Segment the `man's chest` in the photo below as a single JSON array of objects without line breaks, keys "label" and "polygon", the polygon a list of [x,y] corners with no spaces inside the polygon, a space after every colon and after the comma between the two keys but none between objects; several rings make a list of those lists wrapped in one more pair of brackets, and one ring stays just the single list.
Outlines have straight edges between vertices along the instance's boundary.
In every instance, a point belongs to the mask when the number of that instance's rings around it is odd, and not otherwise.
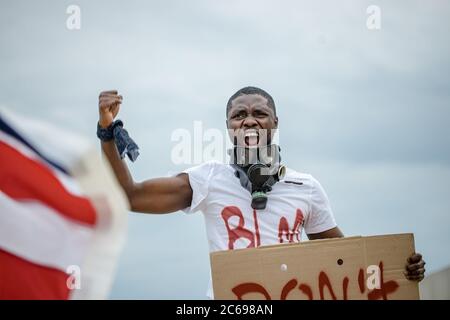
[{"label": "man's chest", "polygon": [[267,194],[268,198],[266,209],[262,210],[256,210],[251,207],[251,193],[239,185],[239,181],[217,179],[210,186],[205,214],[210,227],[216,228],[221,237],[228,239],[228,249],[255,247],[279,243],[300,242],[302,227],[310,212],[310,193],[307,185],[279,182],[274,186],[272,191]]}]

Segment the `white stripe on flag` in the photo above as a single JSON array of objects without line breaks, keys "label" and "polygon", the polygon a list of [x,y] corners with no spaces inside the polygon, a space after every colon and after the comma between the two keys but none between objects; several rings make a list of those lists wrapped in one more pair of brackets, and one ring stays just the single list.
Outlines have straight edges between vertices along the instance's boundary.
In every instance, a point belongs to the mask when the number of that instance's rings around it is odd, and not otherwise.
[{"label": "white stripe on flag", "polygon": [[56,268],[64,272],[66,272],[68,266],[73,265],[81,266],[83,262],[83,257],[86,253],[86,249],[93,234],[94,230],[86,225],[70,221],[54,210],[38,202],[22,201],[15,201],[0,191],[0,248],[31,262],[44,266]]},{"label": "white stripe on flag", "polygon": [[12,112],[4,107],[0,107],[0,113],[2,117],[17,133],[23,137],[43,154],[50,159],[67,168],[74,166],[78,161],[80,155],[90,150],[91,145],[88,140],[65,130],[62,130],[50,123],[36,120],[31,118],[21,116]]}]

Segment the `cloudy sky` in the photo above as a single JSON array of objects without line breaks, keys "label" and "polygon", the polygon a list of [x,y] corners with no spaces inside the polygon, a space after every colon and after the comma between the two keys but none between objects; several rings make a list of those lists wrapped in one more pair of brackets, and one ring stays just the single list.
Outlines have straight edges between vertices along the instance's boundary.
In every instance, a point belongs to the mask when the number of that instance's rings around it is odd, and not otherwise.
[{"label": "cloudy sky", "polygon": [[[195,121],[201,121],[204,128],[225,129],[225,105],[229,96],[242,86],[251,85],[259,86],[271,93],[277,104],[283,160],[293,169],[313,174],[326,189],[339,225],[346,235],[370,235],[409,232],[415,233],[416,250],[423,253],[429,271],[436,271],[450,265],[450,47],[448,39],[450,23],[450,3],[443,0],[419,1],[310,1],[214,0],[196,1],[0,1],[0,104],[20,113],[53,122],[87,137],[96,144],[97,97],[100,90],[117,88],[125,97],[120,116],[141,148],[141,157],[129,167],[137,180],[167,175],[190,165],[175,165],[171,159],[171,134],[180,127],[192,131]],[[162,216],[130,214],[128,242],[121,257],[111,298],[204,298],[209,276],[209,257],[202,215],[176,213]],[[75,3],[81,10],[81,29],[72,31],[66,27],[67,7]],[[368,30],[366,8],[376,4],[381,10],[381,30]]]}]

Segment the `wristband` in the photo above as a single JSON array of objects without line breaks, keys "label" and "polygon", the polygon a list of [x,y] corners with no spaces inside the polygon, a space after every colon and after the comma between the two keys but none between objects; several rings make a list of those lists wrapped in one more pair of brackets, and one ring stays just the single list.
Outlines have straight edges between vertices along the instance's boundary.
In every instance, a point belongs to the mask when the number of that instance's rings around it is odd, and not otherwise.
[{"label": "wristband", "polygon": [[123,127],[123,123],[121,120],[117,120],[112,123],[106,128],[102,128],[97,122],[97,136],[100,140],[105,142],[110,141],[114,139],[117,149],[122,160],[126,155],[133,163],[139,155],[139,148],[135,142],[129,136],[127,131]]}]

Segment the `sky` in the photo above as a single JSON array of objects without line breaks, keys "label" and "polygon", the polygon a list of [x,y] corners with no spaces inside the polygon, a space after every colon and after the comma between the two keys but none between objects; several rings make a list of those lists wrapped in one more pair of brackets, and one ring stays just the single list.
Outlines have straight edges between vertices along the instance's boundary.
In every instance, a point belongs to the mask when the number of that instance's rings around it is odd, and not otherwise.
[{"label": "sky", "polygon": [[[251,85],[263,88],[273,96],[277,107],[283,162],[295,170],[312,174],[321,182],[329,197],[337,223],[346,236],[412,232],[415,236],[416,251],[423,253],[428,272],[438,271],[450,265],[450,64],[450,43],[448,39],[450,3],[442,0],[418,1],[330,1],[195,0],[189,1],[0,1],[0,105],[22,114],[51,122],[86,137],[93,143],[99,144],[95,135],[99,91],[116,88],[124,97],[120,117],[142,150],[138,161],[128,166],[137,181],[172,174],[195,164],[175,164],[170,156],[175,144],[170,138],[176,129],[193,130],[195,121],[201,121],[203,128],[225,129],[225,109],[228,98],[241,87]],[[186,215],[179,212],[166,215],[129,214],[128,240],[119,262],[117,274],[110,299],[205,299],[209,275],[209,255],[202,214]],[[80,7],[80,28],[71,30],[66,26],[71,14],[65,11],[71,4]],[[369,29],[367,7],[375,4],[380,10],[380,29]]]}]

